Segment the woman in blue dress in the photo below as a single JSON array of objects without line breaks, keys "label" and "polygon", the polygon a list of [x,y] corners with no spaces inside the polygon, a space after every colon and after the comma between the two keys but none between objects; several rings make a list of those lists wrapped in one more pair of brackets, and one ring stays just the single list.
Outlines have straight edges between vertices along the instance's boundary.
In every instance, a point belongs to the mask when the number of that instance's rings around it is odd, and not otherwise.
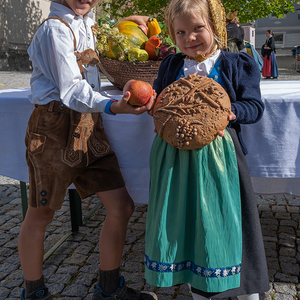
[{"label": "woman in blue dress", "polygon": [[266,33],[267,38],[265,43],[262,48],[262,56],[264,57],[262,75],[267,78],[265,79],[269,79],[272,77],[273,79],[277,79],[278,75],[278,68],[276,58],[276,50],[275,45],[274,34],[271,30],[267,30]]}]

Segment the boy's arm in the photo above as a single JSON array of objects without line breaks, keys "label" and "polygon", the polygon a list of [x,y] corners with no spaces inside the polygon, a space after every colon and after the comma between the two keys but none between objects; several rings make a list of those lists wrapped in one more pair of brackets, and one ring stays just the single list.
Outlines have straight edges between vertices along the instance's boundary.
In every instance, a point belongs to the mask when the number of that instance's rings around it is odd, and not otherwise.
[{"label": "boy's arm", "polygon": [[[93,90],[91,86],[86,80],[82,78],[74,53],[74,46],[72,33],[66,25],[60,26],[61,22],[57,20],[49,20],[52,24],[40,29],[30,48],[29,53],[34,64],[41,72],[40,74],[43,78],[42,82],[47,82],[45,92],[46,96],[53,95],[52,99],[60,100],[68,107],[74,110],[85,113],[96,112],[104,112],[112,114],[121,113],[140,114],[149,109],[149,106],[152,106],[154,100],[152,98],[150,103],[142,107],[133,107],[127,103],[128,99],[123,97],[121,100],[114,103],[108,98]],[[32,86],[36,86],[36,90],[40,90],[40,80],[38,78],[33,79]]]},{"label": "boy's arm", "polygon": [[109,99],[94,91],[87,81],[83,80],[75,57],[74,50],[73,36],[69,28],[57,20],[49,20],[40,27],[33,40],[28,52],[32,61],[37,74],[31,81],[33,95],[39,102],[49,98],[60,100],[68,107],[74,110],[87,113],[90,112],[104,112],[106,104],[109,102]]},{"label": "boy's arm", "polygon": [[137,23],[138,25],[142,25],[146,26],[147,29],[148,27],[147,23],[149,18],[148,16],[132,15],[133,16],[129,16],[124,18],[120,20],[119,21],[119,22],[124,21],[131,21]]}]

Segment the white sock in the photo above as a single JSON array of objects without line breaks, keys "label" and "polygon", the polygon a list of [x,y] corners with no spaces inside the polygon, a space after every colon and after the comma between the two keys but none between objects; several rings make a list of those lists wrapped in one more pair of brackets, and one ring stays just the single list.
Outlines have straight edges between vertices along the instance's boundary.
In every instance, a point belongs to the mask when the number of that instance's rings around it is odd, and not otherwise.
[{"label": "white sock", "polygon": [[237,296],[238,300],[259,300],[259,294],[257,293],[253,294],[251,294],[245,295]]}]

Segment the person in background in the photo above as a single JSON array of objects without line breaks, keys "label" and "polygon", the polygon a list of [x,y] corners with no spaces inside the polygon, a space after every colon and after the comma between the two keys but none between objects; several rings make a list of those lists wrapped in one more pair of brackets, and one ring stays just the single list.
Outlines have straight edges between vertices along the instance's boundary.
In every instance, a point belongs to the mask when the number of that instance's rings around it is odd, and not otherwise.
[{"label": "person in background", "polygon": [[262,47],[263,65],[262,76],[263,76],[267,79],[274,78],[272,79],[277,79],[279,74],[278,72],[278,68],[276,58],[276,50],[274,36],[275,36],[271,29],[266,31],[266,36],[267,38],[265,43]]},{"label": "person in background", "polygon": [[243,26],[241,26],[239,22],[239,18],[237,17],[236,16],[235,21],[240,30],[241,34],[242,45],[241,43],[240,45],[239,50],[239,52],[247,52],[247,50],[245,44],[245,32]]},{"label": "person in background", "polygon": [[[95,193],[101,200],[107,213],[99,238],[100,264],[98,281],[94,288],[93,300],[112,299],[152,300],[157,299],[155,293],[139,292],[127,287],[124,278],[120,274],[120,263],[126,236],[127,225],[134,209],[134,204],[126,189],[115,153],[111,149],[110,144],[102,125],[101,112],[113,115],[119,113],[140,114],[150,109],[154,102],[155,92],[146,106],[134,107],[128,104],[130,93],[126,93],[119,102],[100,95],[100,75],[96,65],[98,57],[95,51],[95,37],[92,32],[94,22],[92,10],[99,0],[80,1],[74,0],[51,1],[49,18],[43,22],[37,31],[28,50],[33,67],[33,73],[31,79],[31,94],[28,98],[35,106],[28,123],[25,140],[26,146],[26,157],[29,168],[29,206],[19,235],[18,246],[20,261],[25,280],[25,287],[22,291],[21,299],[42,300],[54,299],[45,284],[42,272],[44,249],[44,237],[47,225],[51,222],[55,212],[61,208],[67,188],[73,183],[82,199]],[[127,17],[145,25],[145,17]]]},{"label": "person in background", "polygon": [[244,40],[244,30],[240,24],[239,25],[237,16],[238,10],[236,10],[236,11],[228,13],[226,16],[226,23],[227,39],[227,43],[228,51],[233,52],[239,53],[240,52],[246,52],[246,50]]},{"label": "person in background", "polygon": [[[262,116],[264,109],[260,91],[260,73],[254,59],[246,53],[236,53],[225,51],[226,44],[225,12],[220,0],[172,0],[166,10],[166,25],[172,40],[183,53],[169,54],[160,64],[158,75],[153,86],[158,95],[168,86],[180,78],[193,74],[210,77],[224,87],[231,101],[231,112],[228,125],[224,132],[220,132],[216,139],[204,147],[191,150],[185,150],[172,146],[157,135],[154,139],[150,155],[150,189],[146,225],[145,248],[145,278],[150,285],[161,287],[168,287],[186,283],[190,284],[193,298],[198,299],[236,297],[240,300],[259,300],[259,294],[269,290],[269,278],[257,205],[245,157],[247,150],[242,137],[241,124],[249,124],[257,122]],[[186,107],[185,98],[182,103],[182,110]]]}]

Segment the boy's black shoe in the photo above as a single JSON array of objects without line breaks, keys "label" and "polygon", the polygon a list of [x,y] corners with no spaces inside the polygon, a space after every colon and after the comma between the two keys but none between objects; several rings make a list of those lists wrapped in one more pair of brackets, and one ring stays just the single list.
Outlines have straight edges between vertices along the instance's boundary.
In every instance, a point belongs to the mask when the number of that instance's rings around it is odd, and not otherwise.
[{"label": "boy's black shoe", "polygon": [[108,300],[112,299],[129,300],[158,300],[157,295],[156,297],[155,293],[149,292],[139,292],[130,288],[127,287],[124,281],[124,277],[120,275],[120,285],[118,289],[113,293],[108,295],[104,293],[102,289],[96,284],[95,283],[94,289],[93,300]]},{"label": "boy's black shoe", "polygon": [[42,287],[31,293],[29,298],[25,298],[25,287],[22,291],[21,298],[21,300],[31,299],[32,300],[52,300],[53,298],[53,297],[50,292],[49,292],[47,287]]}]

